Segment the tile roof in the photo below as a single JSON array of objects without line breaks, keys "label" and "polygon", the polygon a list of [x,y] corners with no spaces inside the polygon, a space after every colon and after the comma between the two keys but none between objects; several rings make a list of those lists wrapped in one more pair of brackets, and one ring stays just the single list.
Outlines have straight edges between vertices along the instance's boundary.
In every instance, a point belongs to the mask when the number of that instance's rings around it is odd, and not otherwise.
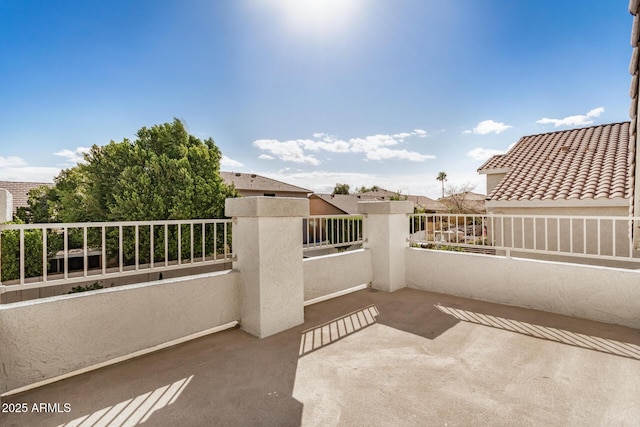
[{"label": "tile roof", "polygon": [[220,175],[227,184],[233,183],[238,191],[247,190],[270,191],[277,192],[297,192],[312,193],[311,190],[293,185],[255,174],[220,171]]},{"label": "tile roof", "polygon": [[629,131],[630,122],[622,122],[528,136],[523,137],[505,154],[492,157],[479,168],[477,172],[486,174],[507,172],[505,176],[486,198],[491,201],[552,200],[572,200],[630,198],[632,193],[631,184],[631,165],[630,154],[632,142]]},{"label": "tile roof", "polygon": [[18,207],[28,207],[28,192],[32,189],[44,185],[51,187],[55,184],[50,183],[34,182],[24,182],[4,181],[0,181],[0,189],[6,189],[12,194],[13,198],[13,212],[15,213]]}]

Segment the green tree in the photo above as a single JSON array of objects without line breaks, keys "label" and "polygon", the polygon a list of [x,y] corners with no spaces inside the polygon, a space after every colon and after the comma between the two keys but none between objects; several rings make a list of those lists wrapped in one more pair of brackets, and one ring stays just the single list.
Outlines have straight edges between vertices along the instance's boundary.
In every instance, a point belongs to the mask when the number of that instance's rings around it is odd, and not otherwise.
[{"label": "green tree", "polygon": [[377,191],[381,189],[379,186],[375,185],[373,185],[373,186],[369,188],[365,186],[360,187],[356,188],[356,192],[359,193],[365,193]]},{"label": "green tree", "polygon": [[[55,178],[55,187],[45,194],[30,198],[30,206],[43,206],[39,213],[46,209],[50,222],[75,222],[215,218],[223,216],[225,198],[239,196],[234,188],[225,184],[219,173],[221,153],[211,138],[203,141],[189,134],[180,120],[174,118],[173,122],[140,129],[134,141],[111,142],[104,146],[94,145],[85,156],[85,163],[63,171]],[[41,219],[34,208],[33,219]]]},{"label": "green tree", "polygon": [[408,200],[408,196],[406,195],[401,194],[401,191],[397,191],[392,195],[390,196],[390,200],[395,201],[401,201]]},{"label": "green tree", "polygon": [[337,183],[335,186],[332,194],[340,194],[347,195],[349,194],[350,186],[346,184]]},{"label": "green tree", "polygon": [[[4,282],[19,279],[20,267],[20,249],[19,242],[20,230],[4,230],[0,236],[0,244],[2,248],[0,259],[2,267],[0,280]],[[37,276],[42,274],[42,230],[26,230],[24,233],[24,259],[25,265],[24,269],[25,277],[30,277]],[[13,224],[19,224],[23,221],[17,220]]]},{"label": "green tree", "polygon": [[440,171],[436,179],[437,180],[441,182],[442,186],[442,196],[444,199],[445,195],[444,183],[447,179],[447,175],[446,172],[442,171]]},{"label": "green tree", "polygon": [[43,185],[29,190],[28,195],[28,207],[20,207],[17,209],[16,216],[19,220],[25,223],[44,223],[49,222],[56,217],[55,208],[56,192],[49,186]]}]

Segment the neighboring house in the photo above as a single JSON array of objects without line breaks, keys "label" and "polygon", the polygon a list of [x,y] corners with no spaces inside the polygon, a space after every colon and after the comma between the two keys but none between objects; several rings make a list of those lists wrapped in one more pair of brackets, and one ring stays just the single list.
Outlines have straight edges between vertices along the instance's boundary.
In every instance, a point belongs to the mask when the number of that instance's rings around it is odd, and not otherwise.
[{"label": "neighboring house", "polygon": [[335,195],[331,194],[322,194],[314,193],[309,196],[309,203],[310,215],[348,215],[357,214],[358,212],[357,206],[359,201],[371,201],[382,200],[374,196],[368,196],[360,194],[355,194],[343,195],[339,194]]},{"label": "neighboring house", "polygon": [[399,195],[398,193],[382,189],[373,191],[346,195],[320,194],[314,193],[309,197],[310,203],[310,215],[333,215],[358,214],[358,202],[363,201],[379,201],[399,199],[413,201],[417,209],[430,213],[438,212],[447,212],[447,207],[436,201],[425,196],[407,195]]},{"label": "neighboring house", "polygon": [[493,156],[478,169],[479,174],[486,174],[487,190],[486,207],[488,212],[510,214],[577,215],[628,215],[632,194],[632,182],[629,162],[631,139],[629,121],[547,133],[522,137],[506,154]]},{"label": "neighboring house", "polygon": [[467,191],[462,193],[452,194],[443,198],[438,199],[438,203],[442,204],[447,212],[458,213],[484,213],[486,210],[485,203],[486,195]]},{"label": "neighboring house", "polygon": [[[0,181],[0,190],[7,190],[12,197],[11,217],[8,216],[9,206],[7,206],[6,218],[1,218],[0,222],[10,221],[12,216],[16,214],[18,208],[24,207],[28,207],[28,193],[31,189],[43,186],[53,187],[53,183],[31,182]],[[4,215],[5,210],[1,211]]]},{"label": "neighboring house", "polygon": [[259,175],[247,173],[225,172],[220,171],[220,175],[227,184],[233,184],[238,192],[244,197],[253,196],[290,197],[294,197],[307,198],[312,192],[311,190],[282,182]]},{"label": "neighboring house", "polygon": [[392,200],[397,199],[413,201],[417,209],[428,213],[439,213],[448,211],[447,207],[438,201],[437,201],[426,196],[416,195],[405,195],[383,189],[378,189],[378,190],[361,193],[358,195],[363,196],[373,196],[377,198],[377,200]]}]

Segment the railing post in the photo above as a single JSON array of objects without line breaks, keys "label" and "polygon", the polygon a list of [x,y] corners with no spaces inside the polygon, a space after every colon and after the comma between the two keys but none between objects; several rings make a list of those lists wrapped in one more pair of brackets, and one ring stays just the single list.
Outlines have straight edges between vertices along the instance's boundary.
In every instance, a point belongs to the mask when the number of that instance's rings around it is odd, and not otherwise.
[{"label": "railing post", "polygon": [[0,223],[8,222],[13,220],[13,196],[8,190],[4,189],[0,189]]},{"label": "railing post", "polygon": [[410,201],[367,201],[358,203],[358,212],[365,215],[364,222],[364,239],[363,248],[371,250],[373,279],[372,286],[377,289],[391,292],[405,287],[405,248],[408,247],[409,223],[408,215],[414,211],[414,203]]},{"label": "railing post", "polygon": [[246,197],[225,200],[225,215],[233,218],[232,244],[234,255],[233,268],[241,274],[241,326],[248,333],[263,338],[291,328],[304,322],[304,301],[303,248],[302,220],[309,215],[309,199],[262,197]]}]

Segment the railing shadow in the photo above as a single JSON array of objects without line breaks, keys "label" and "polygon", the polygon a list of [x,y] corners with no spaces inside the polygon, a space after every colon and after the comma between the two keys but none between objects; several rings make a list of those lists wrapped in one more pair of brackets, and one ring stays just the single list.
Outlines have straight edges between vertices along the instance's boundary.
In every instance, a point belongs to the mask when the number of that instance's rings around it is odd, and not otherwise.
[{"label": "railing shadow", "polygon": [[305,330],[301,334],[299,356],[303,356],[335,342],[376,323],[379,312],[375,305],[373,304],[364,308],[353,311],[340,317]]},{"label": "railing shadow", "polygon": [[546,340],[623,357],[640,360],[640,335],[637,343],[624,342],[608,337],[606,333],[599,333],[606,336],[598,336],[590,334],[582,333],[559,327],[555,327],[504,317],[458,308],[436,304],[435,307],[442,312],[462,321],[492,327]]},{"label": "railing shadow", "polygon": [[[97,410],[90,414],[84,415],[60,426],[61,427],[73,426],[80,427],[103,426],[111,425],[124,426],[124,425],[133,426],[146,423],[154,413],[166,407],[175,403],[184,390],[190,383],[194,375],[182,379],[129,399],[125,400],[114,405]],[[71,409],[70,403],[68,408]]]}]

